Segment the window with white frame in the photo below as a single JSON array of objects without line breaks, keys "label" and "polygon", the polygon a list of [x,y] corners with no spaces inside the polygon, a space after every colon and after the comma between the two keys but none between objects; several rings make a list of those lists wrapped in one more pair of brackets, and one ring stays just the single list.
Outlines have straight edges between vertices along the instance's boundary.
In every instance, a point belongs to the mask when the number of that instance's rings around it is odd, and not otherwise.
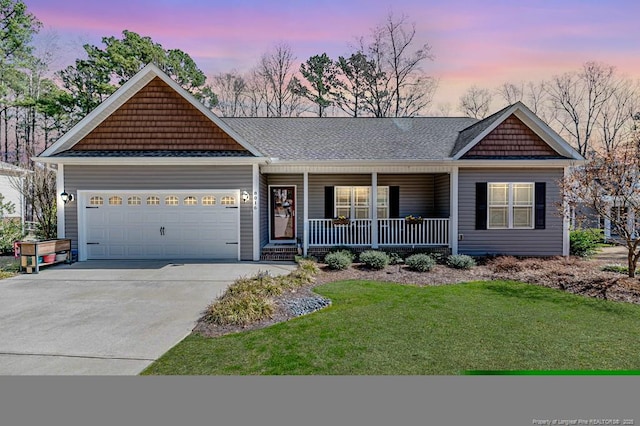
[{"label": "window with white frame", "polygon": [[488,229],[532,229],[534,226],[534,183],[488,183]]},{"label": "window with white frame", "polygon": [[[371,218],[371,187],[367,186],[335,186],[335,216],[343,216],[356,219],[366,219]],[[389,218],[389,186],[379,186],[377,189],[377,204],[378,218]]]}]

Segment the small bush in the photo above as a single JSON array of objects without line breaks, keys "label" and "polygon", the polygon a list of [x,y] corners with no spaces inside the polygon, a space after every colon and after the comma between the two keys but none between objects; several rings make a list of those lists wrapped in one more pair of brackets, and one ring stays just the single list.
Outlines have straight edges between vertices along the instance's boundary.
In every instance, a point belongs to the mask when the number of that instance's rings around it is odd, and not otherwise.
[{"label": "small bush", "polygon": [[430,271],[436,265],[436,261],[430,256],[425,254],[415,254],[408,257],[405,262],[410,269],[415,271],[422,272]]},{"label": "small bush", "polygon": [[391,265],[395,265],[404,263],[404,261],[401,255],[397,253],[393,252],[387,254],[389,258],[389,264]]},{"label": "small bush", "polygon": [[359,258],[360,262],[364,263],[368,268],[379,270],[384,269],[388,265],[390,261],[389,257],[386,253],[379,251],[371,250],[367,250],[360,254]]},{"label": "small bush", "polygon": [[476,266],[475,260],[471,257],[467,255],[450,255],[447,259],[447,265],[452,268],[459,269],[470,269]]},{"label": "small bush", "polygon": [[603,230],[591,228],[589,229],[581,229],[570,231],[570,254],[575,256],[586,257],[593,255],[596,251],[597,247],[604,242]]},{"label": "small bush", "polygon": [[270,299],[246,292],[231,296],[224,296],[219,300],[209,306],[205,314],[205,320],[211,323],[221,325],[246,325],[271,317],[274,311],[274,302]]},{"label": "small bush", "polygon": [[260,275],[250,278],[240,278],[228,287],[225,295],[233,296],[245,293],[249,293],[260,296],[276,296],[282,294],[282,287],[275,278],[267,275]]},{"label": "small bush", "polygon": [[298,261],[297,259],[298,267],[299,269],[312,274],[314,275],[318,273],[319,269],[316,263],[315,259],[299,259]]},{"label": "small bush", "polygon": [[516,258],[512,256],[501,256],[492,260],[489,265],[494,272],[505,272],[510,273],[519,272],[523,270],[523,266],[521,262]]},{"label": "small bush", "polygon": [[342,253],[350,257],[351,261],[354,262],[357,257],[356,253],[350,248],[346,246],[334,246],[336,247],[332,247],[329,251],[329,253]]},{"label": "small bush", "polygon": [[335,270],[342,270],[346,269],[350,266],[353,261],[353,259],[349,252],[341,251],[327,253],[325,257],[324,262],[330,269]]}]

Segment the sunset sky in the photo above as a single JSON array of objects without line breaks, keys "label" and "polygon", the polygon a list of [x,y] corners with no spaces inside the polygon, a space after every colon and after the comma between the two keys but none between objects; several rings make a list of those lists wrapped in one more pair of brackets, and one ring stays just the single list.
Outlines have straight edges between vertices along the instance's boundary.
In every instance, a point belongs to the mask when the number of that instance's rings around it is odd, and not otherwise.
[{"label": "sunset sky", "polygon": [[462,91],[474,84],[491,89],[504,82],[536,81],[580,67],[585,61],[594,60],[617,66],[619,72],[635,79],[640,77],[640,2],[636,0],[525,0],[519,1],[475,0],[281,0],[277,1],[241,0],[217,1],[213,0],[24,0],[28,8],[44,25],[43,34],[56,33],[65,47],[59,65],[69,65],[81,52],[82,43],[99,44],[102,36],[119,36],[124,28],[148,37],[168,48],[177,48],[189,53],[207,75],[233,69],[245,70],[251,67],[263,53],[279,41],[289,43],[300,63],[313,55],[325,52],[334,59],[350,52],[349,44],[358,36],[366,35],[392,11],[396,15],[404,14],[417,25],[416,41],[431,44],[435,60],[424,64],[423,69],[440,80],[433,106],[449,101],[453,114]]}]

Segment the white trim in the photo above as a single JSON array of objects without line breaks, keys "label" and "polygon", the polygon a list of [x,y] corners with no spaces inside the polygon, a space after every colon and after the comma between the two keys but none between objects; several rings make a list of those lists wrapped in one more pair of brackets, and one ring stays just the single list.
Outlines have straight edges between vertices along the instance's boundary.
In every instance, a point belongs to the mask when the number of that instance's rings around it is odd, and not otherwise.
[{"label": "white trim", "polygon": [[[275,184],[271,185],[268,185],[268,229],[269,243],[297,243],[298,228],[297,225],[297,208],[298,204],[297,191],[297,185],[281,184]],[[271,189],[274,187],[279,187],[283,188],[288,187],[294,187],[294,203],[295,207],[293,212],[294,226],[294,230],[295,230],[293,239],[272,239],[272,229],[271,225],[272,221],[272,216],[273,212],[271,208],[272,202],[271,198],[272,194]]]},{"label": "white trim", "polygon": [[[378,211],[377,200],[378,196],[377,192],[378,188],[378,177],[377,172],[371,172],[371,193],[370,204],[371,214],[370,214],[372,223],[371,226],[371,241],[373,250],[378,248],[379,235],[378,237]],[[390,215],[387,211],[387,217]],[[389,197],[387,191],[387,198]],[[387,200],[387,204],[389,204],[388,199]],[[389,209],[389,206],[386,207]]]},{"label": "white trim", "polygon": [[[520,230],[531,230],[535,229],[535,182],[487,182],[487,230],[505,230],[509,229]],[[513,199],[513,189],[514,185],[531,185],[532,190],[531,219],[531,227],[515,227],[513,223],[513,212],[514,208]],[[507,185],[508,190],[507,199],[507,227],[490,227],[490,210],[491,206],[490,201],[490,185]]]},{"label": "white trim", "polygon": [[253,164],[252,169],[253,178],[252,185],[252,193],[253,221],[252,225],[253,231],[253,261],[260,261],[260,251],[261,253],[260,241],[260,173],[258,164]]},{"label": "white trim", "polygon": [[571,159],[576,160],[584,160],[584,158],[576,151],[562,138],[522,103],[518,101],[505,110],[493,123],[473,139],[453,157],[456,161],[460,159],[491,132],[506,120],[509,116],[514,115],[518,118],[547,144],[553,149],[561,155],[567,156]]},{"label": "white trim", "polygon": [[458,213],[459,209],[458,184],[459,173],[458,167],[453,167],[450,173],[450,220],[449,224],[450,228],[450,240],[451,253],[454,255],[458,254]]},{"label": "white trim", "polygon": [[309,175],[306,170],[303,174],[303,255],[307,256],[309,244],[309,215],[308,211],[309,203]]},{"label": "white trim", "polygon": [[57,141],[42,153],[41,157],[49,157],[61,151],[71,148],[94,129],[157,76],[228,135],[254,155],[260,157],[264,155],[245,140],[234,130],[196,99],[193,95],[183,88],[155,65],[150,63],[141,70],[119,88],[110,96]]},{"label": "white trim", "polygon": [[31,157],[32,161],[54,164],[79,165],[242,165],[265,164],[268,162],[266,158],[248,157],[40,157]]},{"label": "white trim", "polygon": [[262,173],[295,174],[300,174],[305,172],[321,174],[339,174],[343,173],[364,174],[369,174],[373,172],[384,174],[445,173],[449,173],[453,166],[468,168],[553,168],[579,165],[585,160],[557,159],[489,160],[460,160],[444,159],[437,161],[421,161],[417,160],[397,161],[341,161],[337,160],[308,162],[298,161],[289,161],[285,162],[277,161],[266,162],[261,167]]},{"label": "white trim", "polygon": [[64,167],[62,164],[58,164],[56,175],[56,203],[57,211],[56,209],[57,221],[57,238],[65,238],[65,234],[66,230],[65,225],[65,205],[60,195],[64,190],[65,185],[64,178]]},{"label": "white trim", "polygon": [[78,222],[77,226],[78,242],[78,261],[87,261],[87,246],[86,233],[85,194],[90,193],[102,194],[113,193],[129,194],[134,193],[147,193],[170,194],[187,193],[204,194],[214,192],[221,192],[234,193],[237,201],[237,239],[238,243],[237,254],[237,260],[241,261],[241,217],[242,201],[240,195],[242,190],[238,189],[194,189],[196,190],[182,189],[166,190],[150,189],[128,189],[124,190],[120,189],[85,189],[76,191],[77,203],[77,214]]}]

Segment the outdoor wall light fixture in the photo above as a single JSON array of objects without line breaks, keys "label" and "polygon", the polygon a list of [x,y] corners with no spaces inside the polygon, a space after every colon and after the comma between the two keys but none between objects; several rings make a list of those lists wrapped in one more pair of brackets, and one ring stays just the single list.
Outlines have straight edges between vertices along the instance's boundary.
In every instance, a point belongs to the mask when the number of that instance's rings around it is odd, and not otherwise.
[{"label": "outdoor wall light fixture", "polygon": [[73,201],[74,197],[73,194],[68,194],[64,189],[63,191],[60,195],[62,200],[64,204],[66,204],[71,201]]},{"label": "outdoor wall light fixture", "polygon": [[242,192],[242,200],[244,203],[248,203],[250,200],[250,194],[245,190],[243,191]]}]

